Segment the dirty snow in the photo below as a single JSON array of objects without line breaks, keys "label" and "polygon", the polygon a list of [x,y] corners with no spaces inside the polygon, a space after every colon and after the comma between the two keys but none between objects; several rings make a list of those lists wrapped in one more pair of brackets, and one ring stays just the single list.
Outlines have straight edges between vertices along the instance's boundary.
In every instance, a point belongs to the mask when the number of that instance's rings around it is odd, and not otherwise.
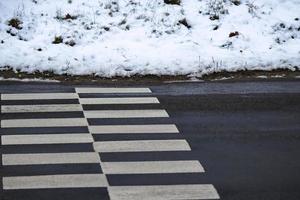
[{"label": "dirty snow", "polygon": [[[138,74],[173,75],[188,74],[198,76],[219,71],[253,70],[255,69],[270,70],[278,68],[287,68],[293,70],[300,66],[300,0],[259,0],[253,1],[241,0],[241,5],[236,5],[231,0],[182,0],[180,5],[165,4],[163,0],[31,0],[0,0],[0,69],[6,66],[26,72],[43,71],[50,71],[61,74],[94,74],[107,77],[118,76],[129,76]],[[17,19],[21,22],[16,27],[10,23],[10,19]],[[53,45],[56,36],[62,40]]]},{"label": "dirty snow", "polygon": [[24,79],[16,78],[5,78],[0,76],[0,82],[3,81],[10,81],[25,82],[45,82],[58,83],[61,81],[48,79],[34,78],[22,78]]}]

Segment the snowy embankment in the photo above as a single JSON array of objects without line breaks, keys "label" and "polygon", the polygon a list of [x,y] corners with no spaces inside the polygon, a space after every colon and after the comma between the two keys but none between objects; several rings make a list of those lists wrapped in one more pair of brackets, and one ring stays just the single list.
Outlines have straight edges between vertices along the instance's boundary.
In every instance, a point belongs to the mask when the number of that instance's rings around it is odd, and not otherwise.
[{"label": "snowy embankment", "polygon": [[139,74],[170,75],[188,74],[198,76],[214,72],[223,71],[250,70],[269,70],[277,68],[287,68],[293,70],[300,66],[300,0],[294,0],[183,0],[173,0],[175,4],[166,3],[162,0],[32,0],[2,0],[0,4],[0,70],[7,66],[27,72],[42,71],[49,71],[60,74],[94,74],[107,77],[116,76],[127,76]]}]

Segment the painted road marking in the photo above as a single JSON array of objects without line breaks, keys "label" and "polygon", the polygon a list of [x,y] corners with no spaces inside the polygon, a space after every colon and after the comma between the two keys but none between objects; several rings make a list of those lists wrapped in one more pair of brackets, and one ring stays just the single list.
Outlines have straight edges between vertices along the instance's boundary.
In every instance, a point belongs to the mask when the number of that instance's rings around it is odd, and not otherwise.
[{"label": "painted road marking", "polygon": [[151,93],[151,90],[148,88],[75,88],[77,94],[78,93],[111,93]]},{"label": "painted road marking", "polygon": [[159,151],[189,151],[191,150],[189,145],[186,140],[139,140],[135,141],[113,141],[95,142],[93,143],[95,151],[100,152],[137,152],[142,151],[140,152]]},{"label": "painted road marking", "polygon": [[93,126],[89,126],[89,131],[93,134],[112,134],[116,133],[125,134],[146,133],[179,133],[178,129],[177,129],[176,125],[172,124],[154,124],[152,125],[103,125]]},{"label": "painted road marking", "polygon": [[84,114],[86,118],[152,118],[165,117],[169,117],[168,113],[164,110],[158,110],[160,109],[152,110],[148,109],[150,110],[108,110],[94,111],[96,110],[88,111],[84,111]]},{"label": "painted road marking", "polygon": [[1,94],[1,99],[4,100],[40,100],[61,99],[78,99],[78,94],[74,93],[19,93],[17,94]]},{"label": "painted road marking", "polygon": [[92,104],[158,104],[159,102],[159,100],[157,98],[153,97],[133,97],[127,98],[124,97],[120,98],[80,98],[79,100],[80,104],[87,104],[85,105]]},{"label": "painted road marking", "polygon": [[101,166],[104,173],[107,174],[140,174],[161,173],[200,173],[205,171],[199,161],[193,160],[189,160],[191,161],[152,161],[130,162],[102,162]]},{"label": "painted road marking", "polygon": [[[69,133],[39,134],[24,133],[20,135],[1,135],[1,145],[12,145],[5,147],[13,148],[17,145],[32,145],[36,148],[43,148],[47,144],[93,145],[95,152],[57,153],[31,153],[13,154],[7,153],[2,155],[2,164],[7,168],[14,167],[18,169],[26,167],[40,168],[45,166],[86,164],[98,165],[103,174],[89,174],[89,171],[82,174],[65,174],[57,173],[51,175],[55,169],[50,173],[46,172],[36,176],[27,176],[21,171],[13,176],[3,176],[3,190],[61,188],[73,188],[106,187],[112,200],[132,200],[149,199],[153,200],[168,199],[220,199],[219,195],[213,185],[205,184],[171,185],[151,185],[147,185],[117,186],[109,186],[106,175],[139,174],[168,174],[176,176],[183,173],[204,173],[204,169],[198,160],[164,160],[132,161],[104,162],[100,161],[101,153],[108,152],[116,153],[127,152],[167,152],[192,151],[187,141],[183,139],[106,141],[94,141],[92,134],[112,134],[167,133],[180,133],[175,124],[158,124],[136,125],[99,125],[89,126],[87,119],[115,119],[128,118],[128,122],[134,118],[165,118],[169,117],[168,113],[162,109],[118,110],[83,110],[82,105],[124,105],[128,104],[143,106],[143,104],[159,104],[159,100],[154,97],[126,97],[80,98],[78,93],[107,94],[151,93],[151,89],[145,88],[76,88],[76,93],[37,93],[15,94],[1,94],[2,100],[21,100],[16,103],[12,102],[7,105],[1,106],[2,113],[33,113],[64,112],[82,112],[85,117],[81,118],[50,118],[26,119],[27,114],[23,115],[25,119],[6,119],[1,121],[1,127],[5,128],[74,127],[85,127],[89,128],[89,133],[81,133],[73,134]],[[71,99],[73,104],[53,104],[49,103],[38,105],[22,105],[22,100],[56,100]],[[80,105],[73,102],[79,100]],[[39,117],[43,114],[35,114]]]},{"label": "painted road marking", "polygon": [[4,113],[18,113],[37,112],[66,112],[77,111],[81,111],[83,110],[81,105],[79,104],[52,104],[48,105],[17,105],[5,106],[1,106],[1,112]]},{"label": "painted road marking", "polygon": [[32,189],[55,188],[75,188],[98,187],[107,187],[108,185],[106,178],[104,174],[70,174],[68,175],[51,175],[33,176],[29,176],[7,177],[3,177],[3,189],[7,190],[14,189]]},{"label": "painted road marking", "polygon": [[1,120],[1,127],[4,128],[30,127],[67,127],[74,126],[72,127],[79,126],[88,126],[87,122],[85,118],[44,118],[42,119],[17,119]]},{"label": "painted road marking", "polygon": [[26,165],[45,164],[57,164],[78,163],[99,163],[100,159],[98,154],[94,152],[83,152],[79,153],[48,153],[26,154],[2,154],[2,161],[3,165]]},{"label": "painted road marking", "polygon": [[108,187],[108,189],[111,200],[142,200],[140,199],[147,200],[164,200],[168,199],[177,200],[187,199],[194,200],[207,199],[205,200],[212,199],[218,199],[220,198],[216,190],[213,185],[209,184],[192,184],[190,185],[172,185],[138,186],[116,186]]},{"label": "painted road marking", "polygon": [[14,145],[33,144],[53,144],[74,143],[92,143],[93,141],[93,137],[89,134],[37,134],[35,135],[5,135],[1,136],[2,141],[2,145]]}]

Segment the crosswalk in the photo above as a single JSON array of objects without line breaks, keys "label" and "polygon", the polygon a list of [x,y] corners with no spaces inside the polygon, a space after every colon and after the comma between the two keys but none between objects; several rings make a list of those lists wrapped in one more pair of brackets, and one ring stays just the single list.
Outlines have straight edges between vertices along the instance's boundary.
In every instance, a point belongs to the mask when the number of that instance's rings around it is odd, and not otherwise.
[{"label": "crosswalk", "polygon": [[152,96],[150,88],[92,88],[82,87],[75,88],[73,92],[57,93],[33,93],[1,94],[1,126],[2,188],[3,194],[9,199],[33,200],[38,199],[86,199],[137,200],[146,199],[220,199],[218,193],[213,185],[186,181],[182,176],[191,176],[204,174],[205,170],[201,163],[197,160],[179,157],[178,154],[192,152],[191,148],[171,119],[167,111],[161,107],[158,98]]}]

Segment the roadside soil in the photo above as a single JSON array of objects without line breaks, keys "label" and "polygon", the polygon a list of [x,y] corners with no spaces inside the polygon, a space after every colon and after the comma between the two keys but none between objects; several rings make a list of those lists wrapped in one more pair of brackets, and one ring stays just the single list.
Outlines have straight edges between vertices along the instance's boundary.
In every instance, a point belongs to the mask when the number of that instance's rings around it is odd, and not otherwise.
[{"label": "roadside soil", "polygon": [[26,80],[30,79],[53,80],[62,82],[81,83],[89,83],[93,82],[100,83],[104,83],[125,82],[132,83],[137,82],[150,83],[173,82],[206,81],[206,82],[213,81],[244,81],[255,80],[274,79],[278,80],[283,79],[283,80],[290,79],[300,79],[300,70],[294,71],[289,70],[285,69],[281,69],[269,71],[256,70],[250,71],[224,72],[218,72],[206,75],[199,77],[188,75],[169,76],[165,75],[161,76],[151,75],[137,75],[129,77],[117,77],[105,78],[94,75],[80,75],[58,74],[49,71],[29,73],[19,71],[15,71],[11,68],[8,67],[4,70],[0,70],[0,78],[5,80],[9,79],[16,80]]}]

